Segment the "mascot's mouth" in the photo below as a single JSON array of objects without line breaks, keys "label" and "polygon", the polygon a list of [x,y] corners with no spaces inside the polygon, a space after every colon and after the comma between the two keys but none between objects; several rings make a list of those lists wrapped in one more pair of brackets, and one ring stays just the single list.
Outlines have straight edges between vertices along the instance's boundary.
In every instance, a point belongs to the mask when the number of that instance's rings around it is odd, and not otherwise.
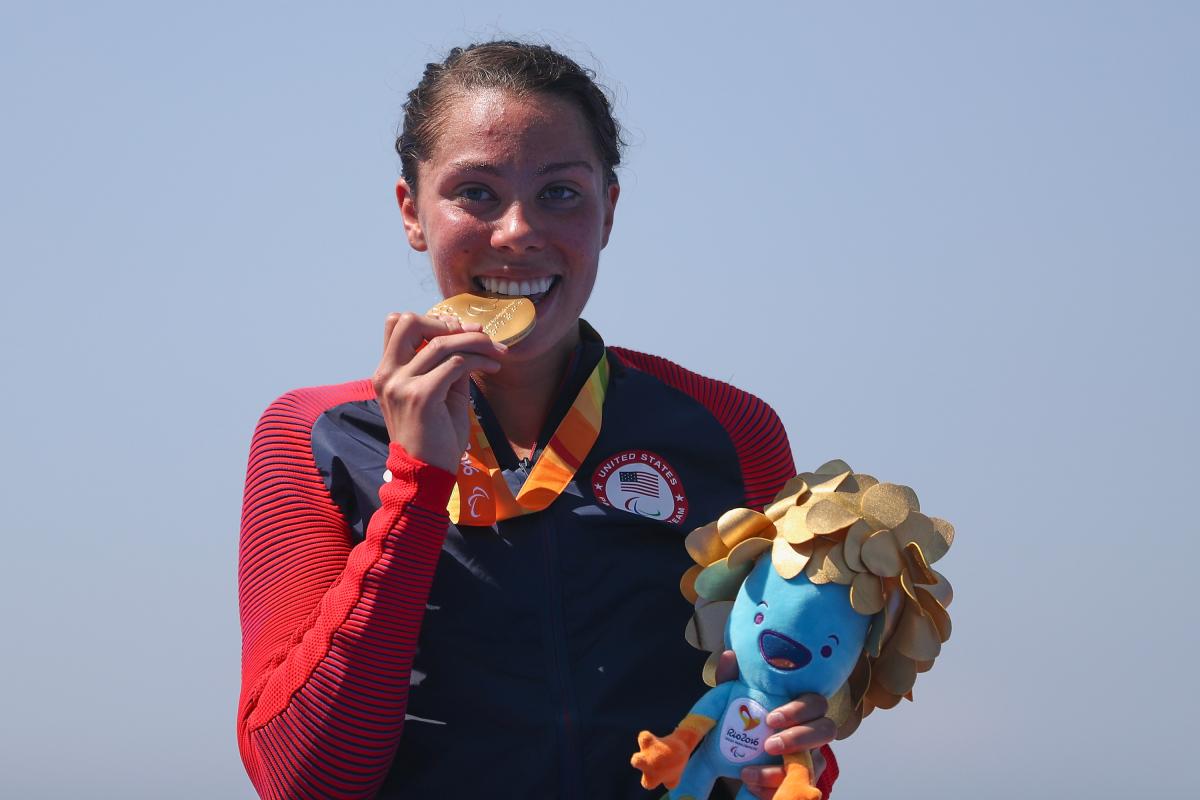
[{"label": "mascot's mouth", "polygon": [[805,646],[786,636],[771,630],[765,630],[760,634],[759,641],[760,651],[765,661],[774,668],[787,671],[803,668],[812,660],[812,654]]}]

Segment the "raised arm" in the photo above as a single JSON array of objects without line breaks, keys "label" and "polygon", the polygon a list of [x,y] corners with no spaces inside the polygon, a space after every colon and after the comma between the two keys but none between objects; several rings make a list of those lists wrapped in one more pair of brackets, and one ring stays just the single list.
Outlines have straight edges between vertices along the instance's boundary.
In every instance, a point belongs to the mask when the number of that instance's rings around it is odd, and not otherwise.
[{"label": "raised arm", "polygon": [[[239,748],[251,780],[263,798],[355,798],[372,796],[387,775],[401,734],[416,643],[437,561],[449,522],[446,507],[467,433],[467,383],[471,370],[495,371],[499,366],[493,357],[503,352],[484,335],[457,323],[396,313],[386,321],[384,353],[373,381],[288,394],[267,409],[255,433],[247,473],[239,557],[239,596],[243,637],[242,686],[238,717]],[[352,546],[346,522],[328,492],[312,457],[311,428],[318,416],[334,404],[377,397],[391,441],[387,465],[393,478],[380,489],[381,508],[370,519],[363,542]]]}]

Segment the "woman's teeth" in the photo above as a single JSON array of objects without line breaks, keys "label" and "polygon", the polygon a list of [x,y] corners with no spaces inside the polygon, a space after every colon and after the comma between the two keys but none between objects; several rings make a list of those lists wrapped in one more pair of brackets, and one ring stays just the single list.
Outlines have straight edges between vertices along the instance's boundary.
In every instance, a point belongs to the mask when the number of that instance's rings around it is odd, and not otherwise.
[{"label": "woman's teeth", "polygon": [[549,290],[554,281],[553,277],[542,277],[519,281],[490,277],[479,277],[479,283],[487,292],[511,296],[523,296],[528,297],[542,294]]}]

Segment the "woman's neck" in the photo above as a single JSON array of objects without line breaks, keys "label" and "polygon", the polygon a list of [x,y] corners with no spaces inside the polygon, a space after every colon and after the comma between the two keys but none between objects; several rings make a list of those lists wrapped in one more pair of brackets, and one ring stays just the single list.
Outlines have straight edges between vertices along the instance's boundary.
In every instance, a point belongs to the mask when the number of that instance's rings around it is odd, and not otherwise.
[{"label": "woman's neck", "polygon": [[556,398],[575,346],[574,342],[569,342],[538,358],[510,362],[494,375],[476,373],[473,377],[505,434],[515,454],[520,458],[530,458]]}]

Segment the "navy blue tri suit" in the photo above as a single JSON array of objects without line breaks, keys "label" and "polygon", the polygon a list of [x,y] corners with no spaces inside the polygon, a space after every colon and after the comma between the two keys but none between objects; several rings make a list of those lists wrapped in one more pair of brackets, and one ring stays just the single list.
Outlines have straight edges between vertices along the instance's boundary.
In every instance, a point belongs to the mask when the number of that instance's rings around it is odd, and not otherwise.
[{"label": "navy blue tri suit", "polygon": [[[628,764],[640,729],[669,733],[705,689],[699,677],[705,655],[687,645],[682,634],[692,608],[679,592],[679,579],[690,563],[682,542],[687,533],[734,506],[762,507],[795,472],[786,435],[775,413],[762,401],[729,385],[696,375],[664,359],[618,348],[607,348],[611,372],[598,439],[562,495],[545,510],[482,527],[451,525],[434,501],[413,500],[405,513],[445,536],[430,562],[432,575],[415,649],[404,653],[403,642],[367,657],[328,656],[298,694],[304,705],[259,743],[243,744],[248,770],[265,796],[275,775],[316,795],[350,783],[346,796],[354,793],[353,771],[330,778],[338,763],[385,764],[382,779],[363,766],[363,788],[379,787],[376,797],[637,798],[660,797],[639,787],[639,773]],[[378,404],[364,383],[326,388],[320,398],[293,394],[287,423],[296,435],[308,425],[310,457],[327,496],[322,501],[342,517],[347,548],[362,542],[380,509],[385,470],[411,475],[402,450],[390,444]],[[289,758],[287,741],[302,738],[339,704],[370,707],[371,679],[348,691],[354,673],[380,676],[380,687],[410,664],[403,719],[380,735],[380,747],[395,746],[390,766],[353,746],[355,729],[347,725],[342,742],[323,745],[329,774],[308,776]],[[587,325],[539,442],[547,442],[606,348]],[[483,396],[472,387],[476,414],[515,495],[529,469],[514,456]],[[372,625],[386,623],[381,601],[355,601],[353,636],[369,636]],[[254,592],[255,554],[243,530],[243,593]],[[255,442],[272,436],[269,410]],[[314,634],[297,633],[291,646],[301,649]],[[330,573],[331,596],[345,579]],[[259,507],[248,478],[246,503]],[[244,686],[270,680],[244,674]],[[310,617],[327,612],[317,597]],[[332,635],[332,649],[346,633],[340,629]],[[276,671],[293,656],[270,661]]]}]

